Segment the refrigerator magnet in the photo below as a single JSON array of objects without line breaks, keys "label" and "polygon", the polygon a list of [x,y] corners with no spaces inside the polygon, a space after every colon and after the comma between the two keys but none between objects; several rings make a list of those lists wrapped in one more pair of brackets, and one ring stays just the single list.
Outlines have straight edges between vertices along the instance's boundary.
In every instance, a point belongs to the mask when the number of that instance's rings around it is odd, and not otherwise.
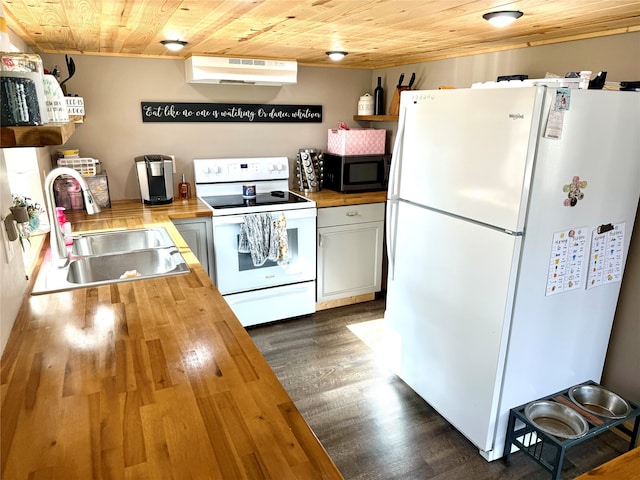
[{"label": "refrigerator magnet", "polygon": [[563,192],[567,193],[567,199],[564,200],[564,205],[573,207],[573,206],[577,205],[578,200],[582,200],[584,198],[584,194],[581,190],[586,188],[589,182],[585,181],[581,181],[579,176],[574,176],[571,183],[563,185]]},{"label": "refrigerator magnet", "polygon": [[554,104],[554,110],[559,111],[569,110],[570,104],[571,93],[569,88],[558,88],[556,92],[556,96]]}]

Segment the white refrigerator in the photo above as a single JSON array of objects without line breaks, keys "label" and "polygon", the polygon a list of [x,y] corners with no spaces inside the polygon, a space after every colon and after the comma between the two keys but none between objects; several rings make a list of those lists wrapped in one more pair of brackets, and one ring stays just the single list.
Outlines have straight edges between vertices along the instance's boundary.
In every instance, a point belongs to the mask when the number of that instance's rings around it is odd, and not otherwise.
[{"label": "white refrigerator", "polygon": [[588,380],[600,381],[640,193],[640,93],[531,87],[411,91],[402,93],[399,123],[392,160],[386,219],[389,265],[385,319],[388,361],[397,374],[416,392],[476,446],[488,461],[502,457],[509,409]]}]

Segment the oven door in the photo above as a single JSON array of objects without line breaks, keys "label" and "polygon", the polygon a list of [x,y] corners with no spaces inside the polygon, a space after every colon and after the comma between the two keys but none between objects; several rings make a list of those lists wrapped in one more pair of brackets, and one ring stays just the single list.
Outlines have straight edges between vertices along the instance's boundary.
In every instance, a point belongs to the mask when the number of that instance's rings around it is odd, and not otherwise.
[{"label": "oven door", "polygon": [[272,213],[285,216],[287,228],[290,259],[287,265],[280,265],[268,259],[262,266],[254,266],[250,254],[238,251],[241,224],[244,222],[243,215],[217,216],[213,216],[214,269],[216,286],[223,295],[307,281],[316,280],[316,251],[315,247],[316,225],[316,208],[305,208]]}]

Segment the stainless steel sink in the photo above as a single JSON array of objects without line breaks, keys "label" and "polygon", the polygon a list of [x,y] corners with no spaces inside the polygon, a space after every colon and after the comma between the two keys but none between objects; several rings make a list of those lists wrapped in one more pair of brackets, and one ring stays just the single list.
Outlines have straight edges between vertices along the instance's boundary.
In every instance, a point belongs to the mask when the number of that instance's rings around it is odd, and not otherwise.
[{"label": "stainless steel sink", "polygon": [[165,228],[146,228],[144,229],[121,230],[99,233],[94,233],[84,234],[74,238],[72,246],[72,254],[82,256],[101,255],[105,254],[126,252],[145,249],[171,247],[175,245]]},{"label": "stainless steel sink", "polygon": [[33,295],[50,293],[75,289],[172,275],[187,274],[190,270],[185,260],[164,228],[152,228],[150,229],[124,230],[82,235],[74,240],[78,243],[72,249],[71,261],[64,268],[59,268],[51,262],[51,249],[46,254],[32,290]]},{"label": "stainless steel sink", "polygon": [[189,270],[183,258],[176,248],[156,248],[115,254],[81,257],[74,260],[69,265],[66,280],[72,284],[93,285],[97,284],[160,276],[177,273],[185,273]]}]

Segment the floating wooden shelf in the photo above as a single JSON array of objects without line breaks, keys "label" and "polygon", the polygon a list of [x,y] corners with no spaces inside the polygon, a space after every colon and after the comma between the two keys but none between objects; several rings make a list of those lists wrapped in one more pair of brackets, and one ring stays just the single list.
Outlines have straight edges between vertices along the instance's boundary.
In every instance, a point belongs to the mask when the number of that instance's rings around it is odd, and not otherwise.
[{"label": "floating wooden shelf", "polygon": [[399,115],[354,115],[353,119],[356,121],[368,121],[389,122],[398,121]]},{"label": "floating wooden shelf", "polygon": [[40,126],[3,126],[0,128],[1,132],[1,147],[34,147],[56,145],[61,145],[65,143],[75,131],[75,125],[72,121],[64,123],[51,123]]}]

